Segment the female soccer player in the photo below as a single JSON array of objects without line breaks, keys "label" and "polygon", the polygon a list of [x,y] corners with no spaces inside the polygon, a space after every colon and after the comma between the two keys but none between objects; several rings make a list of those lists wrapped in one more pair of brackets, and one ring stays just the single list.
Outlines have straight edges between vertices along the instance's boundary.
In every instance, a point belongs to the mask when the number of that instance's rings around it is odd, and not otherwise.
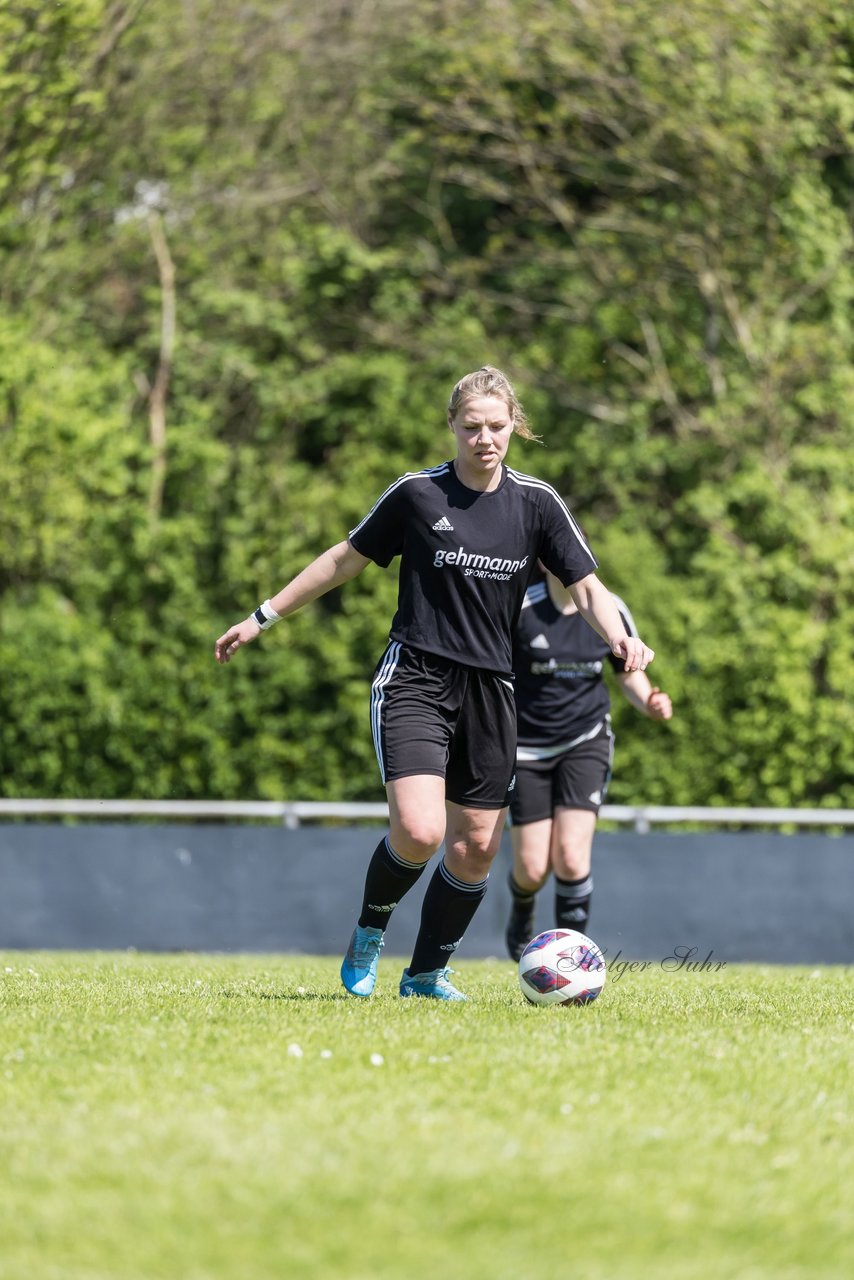
[{"label": "female soccer player", "polygon": [[399,599],[388,646],[376,667],[371,696],[372,733],[390,812],[390,831],[374,852],[367,870],[362,907],[340,972],[345,989],[365,998],[374,990],[384,931],[394,907],[414,884],[444,839],[445,853],[427,889],[412,958],[400,981],[400,995],[465,1000],[449,979],[448,964],[485,893],[489,867],[499,846],[515,765],[516,730],[512,672],[512,636],[532,567],[538,558],[570,589],[577,606],[629,672],[643,670],[655,655],[636,637],[628,634],[610,595],[595,574],[596,562],[567,507],[549,485],[503,465],[511,437],[532,435],[511,383],[498,369],[485,367],[460,379],[451,395],[446,418],[457,447],[453,460],[396,479],[346,539],[324,552],[274,596],[216,640],[215,657],[223,664],[272,624],[361,572],[371,560],[384,567],[400,555]]},{"label": "female soccer player", "polygon": [[[612,765],[614,740],[610,722],[610,697],[602,675],[605,662],[609,661],[624,694],[637,709],[653,720],[670,720],[673,706],[668,695],[652,685],[642,669],[629,670],[580,614],[571,592],[553,574],[540,572],[527,590],[513,643],[518,731],[516,783],[511,801],[513,864],[510,880],[512,903],[505,939],[510,956],[517,961],[534,933],[535,898],[551,871],[555,876],[555,927],[587,931],[592,892],[591,851],[599,808],[604,801]],[[637,635],[631,615],[616,595],[613,600],[628,636]]]}]

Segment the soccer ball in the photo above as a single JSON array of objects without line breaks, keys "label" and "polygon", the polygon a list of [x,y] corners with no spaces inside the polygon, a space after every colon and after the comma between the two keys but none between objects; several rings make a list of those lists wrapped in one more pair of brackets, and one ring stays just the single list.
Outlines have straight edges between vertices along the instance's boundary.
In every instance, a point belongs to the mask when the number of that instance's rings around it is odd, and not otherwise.
[{"label": "soccer ball", "polygon": [[519,960],[519,979],[522,992],[529,1002],[539,1005],[573,1005],[589,1003],[598,997],[605,983],[606,969],[604,957],[598,946],[589,937],[575,930],[553,929],[539,934],[527,945]]}]

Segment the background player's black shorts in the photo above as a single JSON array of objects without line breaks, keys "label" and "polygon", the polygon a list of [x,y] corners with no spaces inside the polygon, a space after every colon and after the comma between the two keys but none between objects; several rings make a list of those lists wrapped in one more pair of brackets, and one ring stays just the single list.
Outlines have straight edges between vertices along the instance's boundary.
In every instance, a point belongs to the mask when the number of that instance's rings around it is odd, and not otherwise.
[{"label": "background player's black shorts", "polygon": [[372,685],[371,708],[372,732],[383,783],[407,776],[429,774],[446,778],[446,799],[463,806],[498,810],[508,803],[515,767],[516,723],[513,687],[511,678],[457,663],[449,659],[392,642],[378,663]]},{"label": "background player's black shorts", "polygon": [[614,738],[608,718],[596,735],[578,743],[559,755],[544,760],[517,762],[516,782],[511,801],[511,821],[515,826],[551,818],[556,805],[597,812],[605,798],[611,773]]}]

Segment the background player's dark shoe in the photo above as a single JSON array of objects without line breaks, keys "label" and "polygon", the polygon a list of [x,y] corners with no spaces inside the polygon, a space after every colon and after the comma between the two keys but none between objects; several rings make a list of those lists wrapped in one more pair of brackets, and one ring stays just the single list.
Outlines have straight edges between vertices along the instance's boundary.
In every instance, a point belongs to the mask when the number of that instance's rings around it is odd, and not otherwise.
[{"label": "background player's dark shoe", "polygon": [[525,948],[534,935],[534,903],[533,898],[530,903],[520,904],[514,902],[512,907],[505,934],[505,939],[508,953],[513,960],[518,962]]}]

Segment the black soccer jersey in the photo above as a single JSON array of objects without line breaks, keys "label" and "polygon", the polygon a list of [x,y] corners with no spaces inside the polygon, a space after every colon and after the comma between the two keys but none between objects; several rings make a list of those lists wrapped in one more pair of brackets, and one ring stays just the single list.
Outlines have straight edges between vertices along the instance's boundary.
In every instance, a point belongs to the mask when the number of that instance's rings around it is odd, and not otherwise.
[{"label": "black soccer jersey", "polygon": [[[605,662],[609,662],[616,672],[624,670],[624,661],[613,654],[607,644],[579,613],[563,614],[552,603],[544,577],[537,575],[526,592],[514,639],[513,659],[516,678],[516,698],[519,745],[549,750],[565,747],[602,723],[610,708],[610,696],[602,675]],[[618,597],[612,595],[629,636],[636,636],[637,632],[628,609]]]},{"label": "black soccer jersey", "polygon": [[386,567],[397,554],[401,556],[398,607],[390,632],[392,640],[466,664],[508,675],[512,673],[512,634],[532,570],[538,558],[567,586],[595,571],[597,563],[565,504],[548,484],[504,466],[500,486],[490,493],[473,490],[459,482],[452,461],[433,468],[402,476],[391,485],[348,538],[357,552]]}]

